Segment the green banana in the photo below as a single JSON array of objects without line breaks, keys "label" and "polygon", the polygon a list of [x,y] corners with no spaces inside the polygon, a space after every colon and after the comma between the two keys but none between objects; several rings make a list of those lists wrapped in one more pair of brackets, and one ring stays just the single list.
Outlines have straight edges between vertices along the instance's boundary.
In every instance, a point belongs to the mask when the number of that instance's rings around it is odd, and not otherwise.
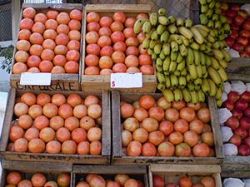
[{"label": "green banana", "polygon": [[183,89],[182,92],[183,97],[185,101],[186,103],[187,101],[187,103],[191,101],[192,97],[191,99],[191,94],[190,93],[187,89]]},{"label": "green banana", "polygon": [[168,31],[164,31],[161,35],[160,37],[160,41],[163,43],[168,41],[169,37],[169,35]]},{"label": "green banana", "polygon": [[202,25],[207,25],[208,23],[208,19],[206,15],[204,14],[200,14],[200,21]]},{"label": "green banana", "polygon": [[201,52],[199,53],[200,55],[200,61],[201,65],[205,65],[206,63],[206,61],[205,54]]},{"label": "green banana", "polygon": [[217,106],[217,107],[221,107],[223,103],[222,99],[218,99],[220,100],[216,100]]},{"label": "green banana", "polygon": [[214,68],[210,67],[208,69],[208,73],[210,77],[214,82],[216,85],[220,85],[222,82],[222,80],[219,74]]},{"label": "green banana", "polygon": [[194,60],[195,65],[200,65],[200,55],[198,51],[197,50],[193,50]]},{"label": "green banana", "polygon": [[167,10],[165,8],[161,8],[158,10],[158,14],[161,16],[165,16],[167,14]]},{"label": "green banana", "polygon": [[164,72],[168,72],[169,70],[170,65],[171,61],[169,57],[168,57],[164,60],[163,65],[163,70]]},{"label": "green banana", "polygon": [[218,70],[220,68],[220,64],[219,63],[214,57],[211,57],[211,66],[216,70]]},{"label": "green banana", "polygon": [[[158,25],[156,30],[158,35],[161,35],[166,29],[166,27],[160,24],[161,25]],[[144,22],[144,24],[145,24],[145,23]]]},{"label": "green banana", "polygon": [[161,43],[160,45],[159,43],[155,45],[154,48],[154,53],[157,55],[161,53],[161,46],[162,48]]},{"label": "green banana", "polygon": [[144,20],[140,19],[139,19],[135,22],[134,27],[134,31],[137,35],[140,31],[141,32],[142,27],[144,22]]},{"label": "green banana", "polygon": [[190,91],[194,91],[194,84],[190,83],[187,85],[187,86],[189,90]]},{"label": "green banana", "polygon": [[180,53],[179,53],[177,57],[177,61],[176,59],[177,63],[181,63],[183,60],[184,62],[184,60]]},{"label": "green banana", "polygon": [[176,22],[176,18],[174,16],[170,16],[168,17],[170,24],[172,24]]},{"label": "green banana", "polygon": [[159,23],[166,26],[167,25],[169,24],[169,21],[167,17],[165,16],[159,16],[158,19]]},{"label": "green banana", "polygon": [[182,86],[186,86],[187,82],[186,83],[186,78],[184,76],[180,76],[179,79],[179,85]]},{"label": "green banana", "polygon": [[163,72],[163,66],[158,64],[156,64],[156,68],[157,72]]},{"label": "green banana", "polygon": [[205,94],[201,91],[203,90],[199,90],[197,91],[198,95],[198,101],[201,102],[205,102]]},{"label": "green banana", "polygon": [[168,43],[164,43],[163,46],[162,50],[164,54],[164,55],[168,56],[170,53],[170,44]]},{"label": "green banana", "polygon": [[200,45],[195,42],[192,42],[190,46],[191,48],[195,50],[199,50],[200,46]]},{"label": "green banana", "polygon": [[183,99],[183,97],[182,93],[180,89],[176,89],[172,92],[174,92],[174,95],[175,101],[179,101]]},{"label": "green banana", "polygon": [[151,25],[149,21],[145,21],[142,27],[142,31],[145,33],[149,33],[151,30]]},{"label": "green banana", "polygon": [[215,96],[217,100],[221,100],[222,99],[223,89],[224,88],[220,87],[218,88],[217,89],[216,96]]},{"label": "green banana", "polygon": [[177,26],[176,28],[175,24],[172,24],[168,26],[168,30],[171,34],[175,34],[177,31]]},{"label": "green banana", "polygon": [[148,49],[149,48],[150,40],[146,38],[143,42],[142,44],[143,48]]},{"label": "green banana", "polygon": [[158,82],[161,83],[165,84],[163,83],[165,83],[165,78],[163,74],[158,72],[156,74]]},{"label": "green banana", "polygon": [[209,66],[212,64],[212,61],[210,57],[211,56],[205,55],[205,63],[208,67]]},{"label": "green banana", "polygon": [[228,62],[224,60],[218,60],[220,64],[221,67],[226,68],[227,68],[228,64]]},{"label": "green banana", "polygon": [[185,27],[189,28],[192,27],[193,23],[194,22],[190,19],[186,19],[185,22]]},{"label": "green banana", "polygon": [[171,73],[170,78],[171,86],[174,87],[178,86],[178,80],[177,76],[176,76],[172,74]]},{"label": "green banana", "polygon": [[209,87],[210,85],[209,95],[213,97],[214,96],[216,95],[217,89],[217,88],[214,82],[210,79],[208,79]]},{"label": "green banana", "polygon": [[163,52],[163,50],[161,50],[160,56],[159,54],[160,59],[164,60],[166,57]]},{"label": "green banana", "polygon": [[151,39],[154,40],[158,40],[159,38],[159,36],[156,31],[153,31],[151,35]]},{"label": "green banana", "polygon": [[193,35],[193,34],[190,30],[185,27],[181,26],[183,27],[179,27],[178,30],[180,34],[181,34],[186,38],[190,40],[192,39]]},{"label": "green banana", "polygon": [[198,78],[194,80],[194,84],[197,85],[201,85],[202,83],[202,79]]},{"label": "green banana", "polygon": [[176,21],[176,25],[179,26],[183,26],[184,24],[184,19],[180,18],[177,18]]},{"label": "green banana", "polygon": [[171,61],[169,69],[169,72],[174,72],[176,70],[177,64],[175,61]]},{"label": "green banana", "polygon": [[156,44],[157,44],[156,41],[152,40],[150,40],[149,47],[151,49],[153,49]]},{"label": "green banana", "polygon": [[173,51],[172,52],[171,50],[170,57],[171,61],[176,61],[177,59],[178,54],[177,56],[178,53]]},{"label": "green banana", "polygon": [[216,59],[220,61],[221,60],[223,60],[224,56],[222,52],[219,50],[215,49],[214,48],[213,53]]},{"label": "green banana", "polygon": [[195,104],[199,102],[198,99],[198,95],[196,91],[192,91],[190,92],[191,96],[191,102]]},{"label": "green banana", "polygon": [[157,86],[157,89],[162,91],[163,90],[165,89],[165,85],[161,83],[160,82]]},{"label": "green banana", "polygon": [[182,35],[179,36],[182,38],[182,42],[186,47],[189,46],[190,42],[189,39],[186,38]]},{"label": "green banana", "polygon": [[198,65],[197,67],[196,65],[196,69],[198,78],[203,78],[202,70],[202,66],[201,65]]},{"label": "green banana", "polygon": [[188,55],[188,49],[184,46],[186,45],[180,45],[179,48],[180,54],[184,57]]},{"label": "green banana", "polygon": [[200,29],[206,32],[207,33],[211,32],[210,31],[210,30],[207,26],[199,24],[198,24],[196,25],[195,26],[195,27]]},{"label": "green banana", "polygon": [[170,78],[171,77],[167,76],[165,78],[165,86],[166,88],[170,88],[171,87],[171,83]]},{"label": "green banana", "polygon": [[149,17],[149,22],[150,20],[151,25],[156,26],[158,21],[158,18],[157,13],[151,13]]},{"label": "green banana", "polygon": [[181,72],[177,70],[175,72],[174,70],[174,75],[178,77],[179,75],[180,77]]},{"label": "green banana", "polygon": [[194,57],[193,50],[189,48],[188,51],[187,60],[186,58],[187,62],[186,60],[187,64],[189,64],[190,65],[194,63]]},{"label": "green banana", "polygon": [[170,43],[171,49],[173,52],[177,52],[179,49],[178,44],[174,41],[173,41]]},{"label": "green banana", "polygon": [[195,78],[196,80],[198,76],[197,73],[196,68],[194,64],[190,64],[192,65],[188,65],[188,69],[192,80],[193,79],[194,80]]},{"label": "green banana", "polygon": [[165,98],[168,102],[170,102],[174,101],[174,95],[172,91],[173,90],[167,89],[165,90],[162,91],[162,92]]},{"label": "green banana", "polygon": [[183,76],[186,76],[187,74],[187,70],[185,69],[184,68],[181,72],[182,77]]},{"label": "green banana", "polygon": [[222,51],[224,57],[227,62],[231,61],[232,58],[229,52],[224,49]]},{"label": "green banana", "polygon": [[228,79],[227,72],[226,74],[225,69],[221,68],[220,68],[217,70],[220,77],[222,81],[227,81]]},{"label": "green banana", "polygon": [[178,42],[176,43],[178,44],[182,44],[183,42],[181,36],[176,34],[171,34],[169,38],[171,42],[172,41]]},{"label": "green banana", "polygon": [[191,31],[193,34],[194,39],[198,44],[202,44],[204,42],[204,38],[203,37],[199,31],[196,27],[191,27]]},{"label": "green banana", "polygon": [[209,83],[207,79],[203,79],[201,87],[203,92],[205,93],[209,93],[210,89],[210,87]]}]

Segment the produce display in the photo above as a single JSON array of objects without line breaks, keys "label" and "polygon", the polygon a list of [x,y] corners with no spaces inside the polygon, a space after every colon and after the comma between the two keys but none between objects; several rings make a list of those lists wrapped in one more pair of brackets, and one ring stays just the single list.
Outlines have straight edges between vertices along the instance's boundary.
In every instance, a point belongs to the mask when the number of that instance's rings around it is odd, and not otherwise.
[{"label": "produce display", "polygon": [[227,18],[227,19],[230,24],[231,29],[231,33],[230,35],[226,40],[228,46],[233,49],[239,52],[240,56],[243,57],[249,57],[250,55],[250,45],[249,41],[250,35],[250,19],[248,13],[244,10],[242,10],[239,4],[231,4],[223,3],[221,6],[222,12]]},{"label": "produce display", "polygon": [[225,91],[224,95],[225,95],[223,106],[227,109],[227,114],[224,114],[225,119],[222,127],[221,128],[223,137],[224,147],[224,154],[227,156],[234,156],[238,155],[243,156],[250,156],[250,92],[247,88],[245,84],[241,82],[237,83],[237,82],[232,84],[228,83],[225,87]]},{"label": "produce display", "polygon": [[38,10],[31,7],[23,9],[22,18],[19,25],[20,29],[18,36],[18,40],[16,44],[15,63],[12,69],[13,74],[19,74],[25,72],[49,72],[57,74],[62,74],[66,73],[71,74],[75,74],[79,72],[81,29],[82,12],[77,9],[72,10],[68,12],[51,9],[47,9],[46,11]]},{"label": "produce display", "polygon": [[199,178],[197,179],[198,176],[187,176],[189,175],[178,176],[178,179],[174,178],[171,179],[173,180],[164,180],[164,177],[159,175],[154,175],[153,178],[153,187],[216,187],[216,184],[214,178],[211,176],[199,176]]},{"label": "produce display", "polygon": [[246,179],[232,178],[225,178],[223,182],[223,187],[237,187],[235,186],[240,187],[248,187],[250,184],[250,179]]},{"label": "produce display", "polygon": [[36,95],[30,92],[26,92],[16,99],[16,103],[14,107],[14,112],[16,119],[13,123],[10,129],[8,151],[23,152],[56,154],[61,153],[66,154],[97,155],[101,155],[102,145],[101,141],[102,135],[101,120],[102,110],[100,98],[93,95],[88,95],[87,97],[83,98],[78,94],[73,93],[67,96],[67,97],[61,94],[50,95],[43,93]]},{"label": "produce display", "polygon": [[147,95],[142,95],[139,100],[132,103],[121,101],[120,111],[122,120],[122,144],[125,155],[132,156],[154,156],[169,157],[173,156],[182,157],[188,157],[192,156],[199,157],[209,157],[214,156],[214,142],[212,130],[210,124],[209,125],[211,119],[209,110],[205,103],[200,103],[194,104],[183,101],[168,102],[163,96],[156,100],[153,96]]},{"label": "produce display", "polygon": [[62,173],[57,175],[56,177],[54,176],[52,177],[56,179],[55,180],[51,180],[51,176],[46,176],[46,174],[42,173],[35,173],[31,175],[28,175],[24,173],[22,173],[18,171],[11,171],[7,174],[6,179],[6,187],[10,187],[14,186],[21,187],[34,187],[38,186],[43,187],[69,187],[71,178],[70,174],[66,173]]},{"label": "produce display", "polygon": [[134,27],[135,33],[139,33],[142,31],[146,36],[142,43],[142,46],[147,49],[148,52],[156,62],[156,66],[158,83],[158,88],[170,102],[184,100],[188,102],[196,103],[205,101],[205,96],[207,95],[216,97],[219,107],[222,103],[221,98],[223,90],[223,82],[228,79],[225,69],[231,59],[230,54],[225,50],[226,42],[217,40],[215,32],[209,27],[202,25],[193,25],[192,21],[189,19],[176,18],[172,16],[166,17],[166,9],[159,9],[158,12],[151,13],[149,19],[141,18],[136,20]]},{"label": "produce display", "polygon": [[[136,35],[133,28],[136,18],[131,16],[127,16],[124,12],[119,11],[114,13],[112,17],[110,16],[103,16],[96,12],[89,12],[86,18],[87,22],[86,45],[86,51],[85,64],[86,66],[84,72],[85,75],[108,75],[112,73],[126,73],[124,72],[132,73],[141,72],[145,75],[154,75],[154,70],[153,65],[151,57],[147,53],[140,44],[145,37],[143,33]],[[148,18],[148,14],[137,14],[137,18],[143,17]]]},{"label": "produce display", "polygon": [[112,177],[106,177],[101,175],[93,174],[89,174],[85,177],[84,178],[86,179],[81,179],[80,182],[77,183],[76,187],[121,187],[119,186],[128,187],[144,187],[144,185],[143,181],[138,180],[125,174],[118,174]]}]

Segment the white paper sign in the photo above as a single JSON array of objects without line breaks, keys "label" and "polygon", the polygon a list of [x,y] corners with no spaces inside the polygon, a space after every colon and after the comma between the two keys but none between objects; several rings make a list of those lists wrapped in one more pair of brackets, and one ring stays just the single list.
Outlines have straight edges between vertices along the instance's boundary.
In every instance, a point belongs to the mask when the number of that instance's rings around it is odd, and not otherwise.
[{"label": "white paper sign", "polygon": [[226,108],[220,108],[222,109],[218,109],[219,119],[220,124],[224,124],[232,115],[232,113]]},{"label": "white paper sign", "polygon": [[111,75],[111,79],[110,83],[111,88],[141,88],[143,86],[142,77],[142,73],[112,73]]},{"label": "white paper sign", "polygon": [[21,74],[20,85],[39,85],[46,86],[51,85],[51,73],[23,73]]}]

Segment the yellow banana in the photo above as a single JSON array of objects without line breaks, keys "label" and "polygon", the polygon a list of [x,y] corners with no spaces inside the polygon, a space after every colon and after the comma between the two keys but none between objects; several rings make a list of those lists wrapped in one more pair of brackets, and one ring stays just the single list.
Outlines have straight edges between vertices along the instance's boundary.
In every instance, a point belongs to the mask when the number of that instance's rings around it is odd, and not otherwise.
[{"label": "yellow banana", "polygon": [[222,80],[219,74],[214,68],[210,67],[208,69],[208,73],[210,77],[214,82],[216,85],[220,85],[222,82]]},{"label": "yellow banana", "polygon": [[165,98],[168,102],[170,102],[174,101],[174,95],[172,91],[173,90],[167,89],[162,92]]}]

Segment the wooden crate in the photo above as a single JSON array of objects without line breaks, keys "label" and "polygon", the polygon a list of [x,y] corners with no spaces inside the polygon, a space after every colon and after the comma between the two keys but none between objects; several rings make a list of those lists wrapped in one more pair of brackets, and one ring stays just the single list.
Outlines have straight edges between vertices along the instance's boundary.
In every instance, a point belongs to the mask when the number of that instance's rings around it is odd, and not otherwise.
[{"label": "wooden crate", "polygon": [[[80,56],[79,65],[79,73],[77,74],[52,74],[51,77],[51,85],[47,86],[42,86],[36,85],[38,86],[21,85],[20,82],[21,74],[13,74],[11,69],[10,81],[11,87],[13,87],[22,90],[43,90],[52,91],[57,90],[74,91],[78,91],[80,88],[80,80],[79,75],[81,68],[81,63],[82,61]],[[20,24],[20,22],[22,18],[22,10],[28,7],[33,7],[33,8],[42,12],[47,10],[48,9],[54,9],[54,10],[70,12],[70,10],[75,9],[81,9],[84,16],[84,10],[82,5],[80,4],[36,4],[38,3],[27,4],[23,3],[22,9],[19,22]],[[12,66],[11,64],[12,68],[15,62],[15,58],[14,57],[17,50],[15,46],[13,51]],[[80,40],[81,47],[79,52],[82,53],[82,46],[83,34],[81,34],[81,42]],[[83,33],[84,32],[83,21],[85,19],[82,19],[82,26],[81,33]],[[18,26],[19,29],[19,24]]]},{"label": "wooden crate", "polygon": [[153,187],[153,174],[164,176],[165,181],[177,182],[178,178],[183,175],[187,175],[195,178],[194,179],[194,180],[198,180],[201,178],[200,177],[209,175],[214,177],[216,183],[216,187],[222,187],[221,179],[220,174],[221,170],[220,166],[216,165],[183,165],[163,164],[159,165],[153,164],[149,166],[149,187]]},{"label": "wooden crate", "polygon": [[[87,14],[87,13],[92,11],[97,12],[102,16],[103,15],[113,15],[114,12],[118,11],[122,11],[126,13],[126,15],[134,16],[142,12],[149,13],[151,10],[151,6],[147,5],[137,4],[94,4],[92,5],[87,5],[85,8],[85,18]],[[81,75],[81,86],[83,91],[94,90],[98,91],[105,90],[111,90],[110,83],[110,75],[84,75],[85,65],[85,55],[86,43],[84,39],[83,41],[82,66]],[[155,71],[154,75],[143,75],[143,87],[141,88],[118,89],[115,90],[120,90],[124,92],[155,92],[157,84],[156,76],[156,72]],[[86,35],[86,26],[87,24],[85,19],[84,22],[85,31],[84,35]]]},{"label": "wooden crate", "polygon": [[[116,91],[112,91],[112,126],[113,138],[112,143],[113,141],[113,147],[112,162],[115,164],[124,164],[133,163],[142,164],[165,163],[196,164],[214,164],[221,163],[223,158],[222,145],[223,147],[220,131],[220,127],[218,119],[217,107],[216,103],[214,99],[210,97],[208,99],[208,105],[210,110],[211,116],[211,125],[214,137],[215,147],[215,151],[216,157],[157,157],[159,156],[154,157],[150,157],[140,156],[136,157],[128,156],[124,155],[122,151],[122,138],[121,140],[122,125],[120,115],[120,102],[123,101],[131,102],[136,101],[144,94],[138,94],[120,93]],[[160,98],[163,94],[154,93],[150,93],[155,99]]]},{"label": "wooden crate", "polygon": [[234,74],[240,74],[240,76],[244,76],[241,78],[243,78],[249,74],[250,72],[250,58],[233,58],[231,62],[228,65],[227,71],[230,75],[231,73]]},{"label": "wooden crate", "polygon": [[6,177],[9,171],[18,171],[22,173],[25,178],[30,179],[33,173],[40,172],[44,173],[49,180],[56,180],[57,175],[61,173],[70,173],[71,175],[72,167],[72,166],[68,164],[64,163],[59,163],[61,164],[56,163],[36,162],[16,161],[9,161],[3,160],[2,163],[3,170],[0,182],[0,187],[5,187],[6,179]]},{"label": "wooden crate", "polygon": [[148,182],[147,167],[145,166],[128,166],[120,165],[122,166],[106,165],[97,165],[99,166],[93,165],[75,165],[73,166],[72,175],[72,186],[76,186],[77,182],[83,177],[84,177],[88,174],[97,174],[104,175],[104,177],[111,178],[113,179],[116,174],[126,174],[130,176],[131,177],[135,177],[135,179],[138,179],[145,183],[145,187],[149,187]]},{"label": "wooden crate", "polygon": [[[7,147],[9,140],[9,133],[11,125],[11,120],[12,122],[14,116],[13,111],[15,103],[15,98],[21,94],[25,93],[25,91],[13,89],[10,90],[6,113],[3,125],[4,127],[2,133],[0,148],[0,151],[4,159],[9,160],[25,160],[39,161],[62,162],[76,163],[93,164],[107,164],[110,162],[111,148],[111,129],[110,104],[110,97],[109,92],[105,91],[101,93],[97,93],[91,92],[87,93],[77,92],[64,92],[63,95],[68,95],[71,93],[77,93],[82,96],[86,96],[89,94],[93,94],[97,96],[102,99],[102,155],[89,155],[67,154],[55,154],[41,153],[37,154],[31,153],[20,153],[7,151]],[[59,92],[54,92],[43,92],[51,95]],[[35,91],[36,94],[41,93],[40,91]]]},{"label": "wooden crate", "polygon": [[[250,156],[224,156],[224,158],[222,168],[223,172],[234,173],[234,172],[238,173],[239,171],[246,172],[250,175]],[[250,76],[249,74],[233,73],[229,73],[229,80],[232,81],[242,81],[246,83],[250,83]]]}]

